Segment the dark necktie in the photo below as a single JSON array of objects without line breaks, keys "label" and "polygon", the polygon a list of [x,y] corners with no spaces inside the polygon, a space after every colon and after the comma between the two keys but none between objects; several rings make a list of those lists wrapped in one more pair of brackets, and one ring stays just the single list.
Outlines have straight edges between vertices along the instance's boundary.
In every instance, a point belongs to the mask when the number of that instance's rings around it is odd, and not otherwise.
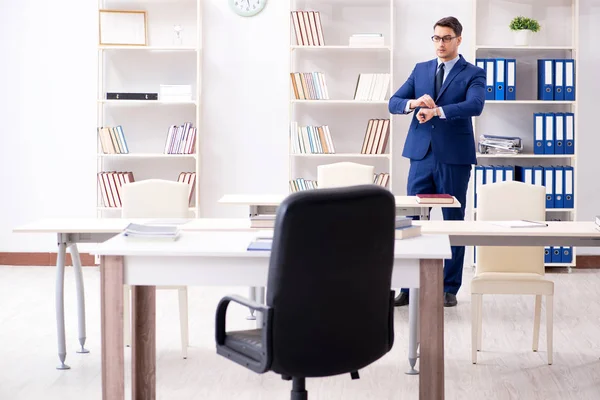
[{"label": "dark necktie", "polygon": [[444,71],[444,63],[441,63],[438,69],[435,79],[435,97],[433,98],[437,98],[443,83]]}]

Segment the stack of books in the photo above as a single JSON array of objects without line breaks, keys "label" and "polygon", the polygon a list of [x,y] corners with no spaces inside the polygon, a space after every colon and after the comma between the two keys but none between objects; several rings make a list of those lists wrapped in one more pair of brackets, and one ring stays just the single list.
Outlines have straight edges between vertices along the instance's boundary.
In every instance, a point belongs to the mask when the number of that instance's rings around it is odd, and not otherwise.
[{"label": "stack of books", "polygon": [[179,229],[177,225],[142,224],[130,223],[126,228],[123,233],[126,238],[148,240],[162,240],[173,241],[177,239],[179,235]]},{"label": "stack of books", "polygon": [[421,226],[417,225],[412,225],[412,219],[408,217],[402,217],[398,216],[400,217],[396,217],[395,232],[395,238],[398,240],[416,237],[421,235]]}]

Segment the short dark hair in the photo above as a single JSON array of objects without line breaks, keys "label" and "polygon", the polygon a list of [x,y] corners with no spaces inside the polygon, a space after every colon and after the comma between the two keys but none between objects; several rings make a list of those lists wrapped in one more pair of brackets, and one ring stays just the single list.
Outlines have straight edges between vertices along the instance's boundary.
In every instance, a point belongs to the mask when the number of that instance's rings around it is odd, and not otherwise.
[{"label": "short dark hair", "polygon": [[433,28],[435,29],[436,25],[437,26],[447,27],[452,28],[456,36],[461,36],[462,32],[462,26],[460,22],[459,22],[457,18],[451,16],[449,17],[445,17],[436,22]]}]

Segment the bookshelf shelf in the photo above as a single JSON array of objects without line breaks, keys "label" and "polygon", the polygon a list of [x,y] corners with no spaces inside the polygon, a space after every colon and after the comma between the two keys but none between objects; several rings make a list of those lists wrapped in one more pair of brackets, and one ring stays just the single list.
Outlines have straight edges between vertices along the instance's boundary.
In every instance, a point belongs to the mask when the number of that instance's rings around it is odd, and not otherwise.
[{"label": "bookshelf shelf", "polygon": [[[472,59],[514,59],[516,67],[513,84],[517,100],[486,100],[484,112],[473,120],[476,143],[480,135],[521,136],[526,154],[509,155],[501,154],[477,154],[478,167],[519,166],[525,167],[514,171],[513,177],[538,185],[546,186],[547,192],[554,194],[554,175],[560,173],[563,197],[571,197],[573,208],[546,208],[546,219],[577,220],[578,178],[578,138],[580,134],[578,119],[579,0],[557,0],[550,3],[539,0],[528,1],[527,16],[539,21],[542,26],[553,27],[533,34],[527,46],[511,45],[512,34],[508,27],[507,15],[520,15],[524,10],[516,3],[508,3],[502,0],[473,1],[473,19],[475,31]],[[538,63],[540,59],[574,59],[573,84],[575,91],[575,100],[562,100],[563,95],[556,97],[560,92],[555,91],[553,78],[553,97],[561,100],[539,100]],[[536,130],[534,114],[544,114],[543,122],[552,121],[552,135],[556,132],[556,121],[562,121],[562,139],[566,145],[568,132],[572,132],[572,154],[531,154],[537,140],[558,142],[553,137],[549,139],[544,128]],[[469,192],[467,216],[477,220],[477,209],[473,207],[476,180],[474,167]],[[576,267],[576,248],[571,251],[572,263],[544,263],[548,267]],[[564,76],[557,84],[566,85],[566,63],[552,63],[553,74],[557,65],[563,66]],[[541,175],[523,173],[521,178],[517,171],[524,171],[542,168]],[[572,125],[568,125],[566,116],[572,114]],[[547,176],[552,177],[552,187],[547,185]],[[572,197],[567,195],[567,186],[573,190]],[[507,68],[505,79],[510,79]],[[494,180],[501,179],[494,173]],[[475,265],[476,260],[470,257]]]},{"label": "bookshelf shelf", "polygon": [[[290,82],[289,123],[290,127],[288,149],[290,191],[301,185],[296,182],[316,182],[318,165],[344,161],[349,161],[373,166],[375,172],[374,183],[385,185],[392,191],[393,151],[393,117],[388,110],[388,103],[394,83],[393,75],[394,69],[395,0],[326,0],[316,3],[309,0],[290,0]],[[333,144],[335,153],[326,153]],[[312,187],[302,183],[303,188]]]},{"label": "bookshelf shelf", "polygon": [[189,158],[196,159],[198,155],[194,154],[168,154],[146,153],[139,153],[117,154],[105,154],[99,153],[101,154],[96,155],[101,158],[134,158],[132,159],[141,158],[157,159],[164,158]]},{"label": "bookshelf shelf", "polygon": [[198,50],[195,46],[133,46],[106,45],[99,45],[98,48],[100,50],[115,50],[138,51],[165,51],[172,52],[170,51],[178,52],[176,51],[189,52],[194,52]]},{"label": "bookshelf shelf", "polygon": [[199,104],[195,101],[172,101],[150,100],[121,100],[103,99],[99,99],[97,102],[100,104],[123,106],[133,105],[154,106],[159,105],[170,106],[185,105],[196,106]]},{"label": "bookshelf shelf", "polygon": [[352,46],[338,45],[312,46],[294,45],[289,47],[292,50],[306,50],[317,51],[336,50],[359,51],[365,51],[382,50],[391,51],[393,47],[389,46]]},{"label": "bookshelf shelf", "polygon": [[348,100],[302,100],[294,99],[290,102],[298,104],[322,104],[333,105],[338,104],[343,105],[347,104],[358,105],[383,105],[388,106],[388,101],[370,101]]},{"label": "bookshelf shelf", "polygon": [[576,49],[572,46],[514,46],[508,45],[504,46],[500,45],[476,45],[475,48],[476,50],[480,49],[493,50],[504,50],[519,51],[524,50],[522,51],[541,50],[572,50]]},{"label": "bookshelf shelf", "polygon": [[504,159],[502,158],[511,159],[574,159],[576,155],[558,154],[526,154],[520,153],[522,154],[477,154],[477,158],[484,159]]},{"label": "bookshelf shelf", "polygon": [[318,154],[305,153],[307,154],[301,153],[291,153],[290,156],[293,157],[323,158],[327,157],[334,158],[382,158],[387,159],[391,158],[391,154],[373,154],[351,153],[342,153],[322,154],[316,153]]},{"label": "bookshelf shelf", "polygon": [[[121,212],[121,187],[129,182],[150,179],[161,179],[184,182],[190,185],[190,210],[199,218],[199,176],[200,112],[202,81],[202,0],[180,0],[176,1],[140,0],[119,4],[113,0],[99,0],[97,9],[146,10],[147,46],[109,45],[97,44],[97,71],[96,126],[97,148],[96,152],[97,176],[96,210],[98,218],[113,217]],[[108,92],[117,93],[155,93],[158,100],[143,100],[107,99]]]},{"label": "bookshelf shelf", "polygon": [[542,100],[486,100],[485,105],[491,104],[520,105],[526,104],[539,105],[571,105],[575,103],[574,101],[554,100],[552,101]]}]

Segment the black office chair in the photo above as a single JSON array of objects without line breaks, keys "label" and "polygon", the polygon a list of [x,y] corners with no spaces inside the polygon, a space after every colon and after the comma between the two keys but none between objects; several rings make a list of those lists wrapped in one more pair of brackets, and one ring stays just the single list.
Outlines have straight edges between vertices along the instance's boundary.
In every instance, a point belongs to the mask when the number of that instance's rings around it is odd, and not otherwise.
[{"label": "black office chair", "polygon": [[[277,211],[268,274],[266,306],[236,295],[226,296],[219,303],[216,314],[216,335],[217,353],[257,373],[272,371],[292,382],[291,400],[306,400],[305,378],[331,376],[350,372],[353,379],[358,378],[358,371],[385,355],[393,347],[393,308],[394,293],[391,289],[395,233],[395,199],[389,191],[374,184],[304,191],[291,194],[281,203]],[[264,314],[262,329],[226,332],[226,311],[231,300]]]}]

